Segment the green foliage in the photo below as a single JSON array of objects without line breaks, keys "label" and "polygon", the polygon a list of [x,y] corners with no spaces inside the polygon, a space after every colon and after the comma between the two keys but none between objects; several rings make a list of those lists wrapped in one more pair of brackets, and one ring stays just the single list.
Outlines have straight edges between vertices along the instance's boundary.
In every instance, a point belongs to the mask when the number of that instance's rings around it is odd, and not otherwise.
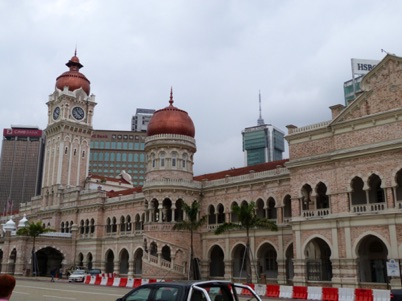
[{"label": "green foliage", "polygon": [[276,223],[266,218],[261,218],[256,215],[255,207],[256,207],[255,201],[248,204],[244,204],[240,206],[235,203],[232,208],[232,213],[238,217],[238,223],[226,222],[217,227],[214,232],[217,235],[227,231],[234,230],[246,230],[248,236],[250,229],[258,228],[263,229],[274,231],[278,230]]},{"label": "green foliage", "polygon": [[39,222],[33,222],[31,223],[27,222],[24,228],[21,228],[16,231],[17,235],[33,237],[34,239],[40,235],[40,234],[50,232],[54,232],[55,230],[44,226],[41,221],[37,221]]},{"label": "green foliage", "polygon": [[186,230],[191,232],[195,231],[201,227],[206,221],[206,216],[202,216],[198,221],[197,219],[199,211],[200,205],[197,201],[194,201],[190,206],[185,203],[182,203],[184,212],[185,212],[188,218],[188,219],[177,223],[173,226],[173,230]]}]

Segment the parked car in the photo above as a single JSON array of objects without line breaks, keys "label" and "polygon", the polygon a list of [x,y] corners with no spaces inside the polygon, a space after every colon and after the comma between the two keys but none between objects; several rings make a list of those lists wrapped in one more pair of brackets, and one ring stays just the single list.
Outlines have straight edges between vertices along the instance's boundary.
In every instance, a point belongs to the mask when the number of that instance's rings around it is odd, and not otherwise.
[{"label": "parked car", "polygon": [[92,277],[93,276],[101,274],[101,270],[99,269],[91,269],[88,271],[88,275],[89,273]]},{"label": "parked car", "polygon": [[134,289],[122,297],[117,299],[116,301],[152,301],[150,300],[160,301],[240,301],[239,296],[239,291],[247,295],[247,300],[261,301],[261,298],[255,293],[251,287],[241,284],[228,281],[210,280],[212,281],[184,281],[160,282],[145,284]]},{"label": "parked car", "polygon": [[82,282],[84,281],[86,276],[88,275],[85,270],[76,270],[68,277],[68,281],[71,282]]},{"label": "parked car", "polygon": [[78,270],[82,270],[87,271],[87,269],[85,267],[81,266],[73,266],[69,267],[67,270],[66,268],[66,273],[65,271],[67,277],[69,277],[74,271]]}]

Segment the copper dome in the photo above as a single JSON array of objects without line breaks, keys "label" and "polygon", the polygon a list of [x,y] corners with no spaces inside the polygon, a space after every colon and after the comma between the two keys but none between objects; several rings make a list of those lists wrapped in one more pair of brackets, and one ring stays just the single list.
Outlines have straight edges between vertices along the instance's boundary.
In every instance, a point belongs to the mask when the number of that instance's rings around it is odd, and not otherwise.
[{"label": "copper dome", "polygon": [[172,91],[171,91],[169,103],[171,104],[167,107],[156,111],[150,120],[147,129],[147,136],[150,136],[160,134],[176,134],[188,136],[195,138],[195,128],[193,122],[189,116],[188,113],[178,108],[173,106],[173,100]]},{"label": "copper dome", "polygon": [[75,55],[66,64],[70,69],[69,71],[65,72],[59,76],[56,80],[56,88],[63,90],[66,85],[71,92],[77,89],[82,88],[89,96],[90,90],[90,82],[85,76],[85,75],[79,72],[79,69],[83,67],[75,53]]}]

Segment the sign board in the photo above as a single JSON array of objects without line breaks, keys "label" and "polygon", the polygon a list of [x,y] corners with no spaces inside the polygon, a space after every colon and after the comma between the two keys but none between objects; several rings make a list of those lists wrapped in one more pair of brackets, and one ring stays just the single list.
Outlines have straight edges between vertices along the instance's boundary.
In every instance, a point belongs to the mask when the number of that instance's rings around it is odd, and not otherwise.
[{"label": "sign board", "polygon": [[379,62],[378,60],[374,60],[356,59],[353,58],[351,59],[352,63],[352,75],[357,74],[362,75],[366,74],[372,70]]},{"label": "sign board", "polygon": [[399,261],[393,260],[395,259],[389,259],[391,260],[387,261],[387,276],[392,277],[400,277],[400,274]]},{"label": "sign board", "polygon": [[14,136],[21,137],[41,137],[42,135],[42,130],[34,129],[15,128],[9,129],[10,128],[7,128],[3,129],[3,136],[6,137],[16,137]]}]

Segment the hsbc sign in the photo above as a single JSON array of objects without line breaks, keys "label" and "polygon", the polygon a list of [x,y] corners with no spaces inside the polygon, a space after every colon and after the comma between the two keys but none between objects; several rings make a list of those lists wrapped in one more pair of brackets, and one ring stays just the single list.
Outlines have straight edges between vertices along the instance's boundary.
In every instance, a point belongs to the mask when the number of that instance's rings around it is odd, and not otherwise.
[{"label": "hsbc sign", "polygon": [[379,61],[377,60],[372,60],[356,59],[352,59],[352,73],[355,74],[363,75],[366,74],[372,70],[377,65]]}]

